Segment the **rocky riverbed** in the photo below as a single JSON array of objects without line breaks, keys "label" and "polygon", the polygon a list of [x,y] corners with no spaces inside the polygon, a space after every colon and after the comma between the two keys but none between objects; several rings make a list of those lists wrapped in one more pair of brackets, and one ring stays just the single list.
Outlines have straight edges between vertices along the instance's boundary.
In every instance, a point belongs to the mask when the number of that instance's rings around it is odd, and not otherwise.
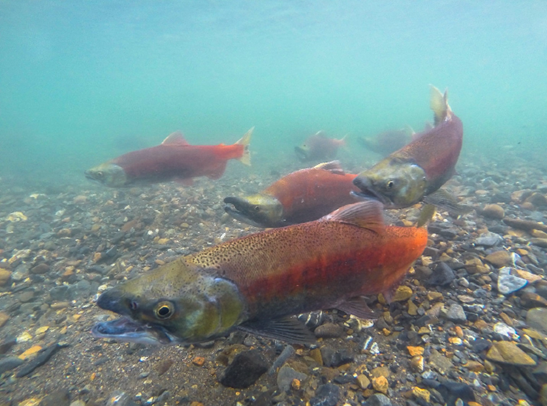
[{"label": "rocky riverbed", "polygon": [[[89,331],[96,322],[113,317],[95,306],[97,295],[108,288],[176,258],[258,230],[230,219],[221,208],[222,197],[254,193],[295,168],[294,164],[253,174],[233,166],[220,181],[199,180],[194,187],[182,187],[174,183],[140,188],[113,190],[79,180],[63,185],[34,184],[26,186],[6,177],[0,184],[0,405],[241,405],[471,405],[547,405],[547,172],[543,163],[516,158],[512,162],[465,158],[446,188],[475,210],[459,218],[441,210],[429,226],[430,243],[396,294],[394,302],[387,305],[382,296],[369,298],[370,306],[378,312],[378,321],[360,320],[335,311],[300,316],[319,338],[314,346],[296,346],[237,332],[226,338],[200,346],[148,346],[95,339]],[[394,223],[409,225],[418,217],[419,207],[389,212],[387,216]]]}]

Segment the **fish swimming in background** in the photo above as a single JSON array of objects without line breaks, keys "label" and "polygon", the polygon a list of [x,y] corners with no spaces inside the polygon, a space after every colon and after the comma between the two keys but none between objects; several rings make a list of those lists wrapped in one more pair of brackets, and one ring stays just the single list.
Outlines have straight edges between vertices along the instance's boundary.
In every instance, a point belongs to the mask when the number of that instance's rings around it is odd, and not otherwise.
[{"label": "fish swimming in background", "polygon": [[258,227],[278,227],[315,220],[333,211],[338,208],[356,202],[349,192],[360,190],[352,184],[356,174],[345,174],[337,160],[320,164],[312,168],[303,169],[289,174],[275,182],[267,188],[256,194],[244,197],[226,197],[224,200],[226,212],[236,219]]},{"label": "fish swimming in background", "polygon": [[308,137],[304,143],[300,146],[295,147],[295,151],[298,157],[302,162],[314,160],[318,160],[331,159],[335,158],[337,152],[339,147],[345,145],[345,136],[341,139],[334,139],[328,138],[321,130],[315,134]]},{"label": "fish swimming in background", "polygon": [[367,201],[345,206],[316,221],[264,231],[227,242],[193,255],[179,258],[139,277],[121,284],[102,293],[97,302],[100,308],[118,313],[124,317],[115,320],[96,324],[91,331],[95,336],[144,343],[198,343],[224,336],[237,329],[291,342],[310,342],[314,340],[309,330],[295,318],[289,316],[312,311],[335,308],[362,318],[376,317],[361,296],[383,293],[388,303],[414,261],[422,254],[428,241],[426,228],[388,226],[383,223],[382,206],[378,201]]},{"label": "fish swimming in background", "polygon": [[206,176],[212,179],[219,179],[224,173],[228,160],[236,159],[245,164],[250,166],[250,156],[249,145],[254,126],[239,141],[231,145],[190,145],[180,132],[171,133],[160,145],[127,153],[86,171],[85,176],[89,179],[110,187],[120,187],[163,182],[174,180],[178,181],[185,185],[192,185],[195,177]]},{"label": "fish swimming in background", "polygon": [[410,126],[402,129],[390,130],[382,132],[371,138],[361,137],[357,139],[364,147],[383,156],[386,156],[395,151],[401,148],[410,142],[413,132]]},{"label": "fish swimming in background", "polygon": [[439,199],[433,194],[450,179],[454,173],[461,149],[463,138],[463,126],[461,120],[453,113],[448,104],[447,91],[443,94],[436,88],[431,86],[431,107],[434,112],[434,127],[419,134],[414,135],[415,139],[408,144],[379,162],[371,168],[362,172],[355,178],[354,183],[361,191],[354,194],[360,198],[369,198],[376,199],[383,203],[386,208],[404,208],[423,200],[429,203],[441,205],[444,203],[453,209],[457,209],[457,205],[449,201],[443,192],[438,193]]}]

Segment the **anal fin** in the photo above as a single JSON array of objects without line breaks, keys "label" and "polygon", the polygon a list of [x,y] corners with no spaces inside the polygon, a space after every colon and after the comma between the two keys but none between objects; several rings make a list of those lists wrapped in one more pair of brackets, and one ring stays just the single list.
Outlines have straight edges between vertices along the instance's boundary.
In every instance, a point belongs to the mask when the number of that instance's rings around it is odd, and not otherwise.
[{"label": "anal fin", "polygon": [[225,171],[226,167],[226,162],[223,162],[210,171],[207,175],[207,177],[213,180],[216,180],[221,178]]},{"label": "anal fin", "polygon": [[287,317],[273,320],[262,320],[248,321],[238,326],[240,330],[270,338],[284,341],[289,343],[300,344],[310,344],[315,343],[316,338],[307,327],[295,318]]},{"label": "anal fin", "polygon": [[336,308],[344,312],[355,316],[359,318],[366,319],[376,319],[380,317],[371,310],[365,301],[363,297],[359,296],[345,301],[341,304],[337,305]]},{"label": "anal fin", "polygon": [[194,182],[192,178],[176,178],[175,181],[176,182],[184,186],[193,186],[194,184]]}]

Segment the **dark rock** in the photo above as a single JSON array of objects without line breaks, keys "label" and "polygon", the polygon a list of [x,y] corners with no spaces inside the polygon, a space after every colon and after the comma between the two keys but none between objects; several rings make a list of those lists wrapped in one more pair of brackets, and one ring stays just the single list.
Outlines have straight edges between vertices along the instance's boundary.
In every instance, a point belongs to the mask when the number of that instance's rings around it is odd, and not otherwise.
[{"label": "dark rock", "polygon": [[314,331],[315,336],[318,338],[336,338],[340,337],[343,333],[343,327],[339,325],[332,323],[325,323],[325,324],[318,326]]},{"label": "dark rock", "polygon": [[477,339],[471,343],[473,351],[477,353],[480,353],[489,349],[492,345],[493,344],[489,341],[484,339]]},{"label": "dark rock", "polygon": [[16,343],[16,337],[8,337],[1,341],[0,344],[0,354],[6,354]]},{"label": "dark rock", "polygon": [[464,323],[467,319],[465,312],[462,306],[458,304],[451,304],[446,314],[446,318],[451,321],[458,323]]},{"label": "dark rock", "polygon": [[454,272],[445,262],[440,262],[433,265],[433,271],[429,279],[427,280],[426,284],[433,286],[445,286],[450,284],[456,277]]},{"label": "dark rock", "polygon": [[328,383],[319,387],[316,392],[316,394],[310,401],[310,406],[334,406],[338,403],[340,390],[336,385]]},{"label": "dark rock", "polygon": [[495,233],[489,232],[482,234],[477,238],[476,238],[474,242],[476,245],[490,247],[495,246],[503,242],[503,237],[500,235]]},{"label": "dark rock", "polygon": [[62,346],[58,344],[54,344],[48,347],[47,347],[40,352],[35,358],[30,361],[17,372],[16,377],[18,378],[23,377],[31,373],[35,369],[44,364],[50,359],[52,355],[58,351]]},{"label": "dark rock", "polygon": [[41,263],[37,265],[30,269],[30,273],[35,274],[42,274],[47,273],[50,269],[50,268],[47,264],[43,263]]},{"label": "dark rock", "polygon": [[422,255],[431,257],[436,258],[440,255],[440,250],[436,248],[427,246],[424,250]]},{"label": "dark rock", "polygon": [[69,406],[70,404],[69,391],[61,389],[52,392],[44,397],[38,406]]},{"label": "dark rock", "polygon": [[238,354],[224,372],[220,379],[220,383],[225,386],[240,389],[247,388],[253,384],[268,370],[269,366],[268,362],[259,350],[250,350]]},{"label": "dark rock", "polygon": [[91,265],[93,266],[89,266],[86,270],[86,272],[95,273],[100,273],[98,274],[104,275],[108,270],[105,268],[101,266],[97,265]]},{"label": "dark rock", "polygon": [[11,357],[6,357],[1,359],[0,362],[0,374],[11,370],[21,365],[24,361],[17,357],[13,357],[9,356]]},{"label": "dark rock", "polygon": [[382,394],[375,394],[371,396],[370,396],[366,403],[365,402],[365,406],[391,406],[392,404],[389,398]]},{"label": "dark rock", "polygon": [[455,405],[456,399],[461,399],[466,402],[475,401],[475,396],[472,388],[468,385],[463,383],[448,381],[443,381],[436,389],[443,397],[445,401],[448,405]]},{"label": "dark rock", "polygon": [[345,374],[335,377],[333,380],[334,383],[343,385],[344,384],[351,382],[352,382],[356,379],[355,378],[353,375],[349,374]]},{"label": "dark rock", "polygon": [[68,297],[68,286],[66,285],[62,285],[60,286],[56,286],[51,288],[50,291],[50,296],[52,300],[58,301],[62,301],[67,299]]},{"label": "dark rock", "polygon": [[338,367],[344,364],[353,362],[353,358],[350,353],[347,349],[336,350],[331,347],[327,346],[322,348],[321,349],[321,353],[324,365],[328,367]]},{"label": "dark rock", "polygon": [[291,384],[294,379],[297,379],[301,381],[305,380],[307,377],[307,375],[296,371],[292,368],[287,366],[283,366],[279,371],[277,377],[277,384],[279,389],[283,392],[288,392],[291,388]]},{"label": "dark rock", "polygon": [[34,291],[30,289],[28,289],[20,294],[17,298],[20,302],[25,303],[32,301],[34,298]]}]

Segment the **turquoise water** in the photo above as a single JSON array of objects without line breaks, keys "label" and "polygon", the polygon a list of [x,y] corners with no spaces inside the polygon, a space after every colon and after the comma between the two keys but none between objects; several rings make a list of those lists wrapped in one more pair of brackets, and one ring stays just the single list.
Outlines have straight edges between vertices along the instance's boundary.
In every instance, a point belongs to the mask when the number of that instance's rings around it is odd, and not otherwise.
[{"label": "turquoise water", "polygon": [[369,134],[408,124],[419,130],[430,117],[428,84],[450,89],[450,105],[465,125],[464,154],[470,151],[487,154],[506,146],[535,152],[545,141],[547,95],[547,2],[541,1],[400,1],[378,2],[346,1],[150,1],[146,2],[96,1],[86,2],[1,0],[0,6],[0,176],[83,180],[84,169],[129,150],[157,144],[172,131],[182,130],[192,144],[234,143],[250,126],[256,126],[252,149],[258,158],[290,157],[306,135],[322,129],[335,138],[350,132],[348,153],[358,157],[364,151],[350,137]]}]

